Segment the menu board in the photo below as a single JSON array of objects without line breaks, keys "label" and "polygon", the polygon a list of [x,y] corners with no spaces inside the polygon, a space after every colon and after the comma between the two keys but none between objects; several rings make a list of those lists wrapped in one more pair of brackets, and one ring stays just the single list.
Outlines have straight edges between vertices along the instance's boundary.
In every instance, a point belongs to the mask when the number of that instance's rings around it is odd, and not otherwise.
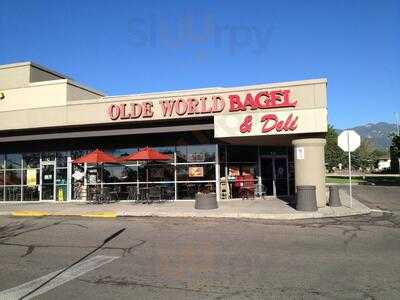
[{"label": "menu board", "polygon": [[202,167],[189,167],[188,173],[189,177],[204,177],[204,168]]}]

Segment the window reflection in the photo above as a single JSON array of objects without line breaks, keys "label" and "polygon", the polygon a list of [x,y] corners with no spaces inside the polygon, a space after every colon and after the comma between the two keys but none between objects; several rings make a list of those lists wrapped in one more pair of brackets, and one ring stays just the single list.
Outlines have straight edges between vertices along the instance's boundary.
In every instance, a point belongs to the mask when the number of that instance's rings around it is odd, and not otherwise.
[{"label": "window reflection", "polygon": [[216,149],[215,145],[185,145],[181,146],[177,146],[176,148],[177,154],[177,161],[182,163],[193,162],[211,162],[215,161],[215,155]]},{"label": "window reflection", "polygon": [[21,185],[21,170],[6,170],[5,175],[5,185]]},{"label": "window reflection", "polygon": [[6,168],[9,169],[16,169],[21,168],[21,165],[22,155],[17,153],[12,153],[14,154],[6,154]]},{"label": "window reflection", "polygon": [[22,154],[23,162],[23,168],[27,169],[28,168],[39,168],[40,162],[40,153],[24,153]]},{"label": "window reflection", "polygon": [[5,155],[4,154],[0,154],[0,170],[3,169],[4,169],[4,165]]}]

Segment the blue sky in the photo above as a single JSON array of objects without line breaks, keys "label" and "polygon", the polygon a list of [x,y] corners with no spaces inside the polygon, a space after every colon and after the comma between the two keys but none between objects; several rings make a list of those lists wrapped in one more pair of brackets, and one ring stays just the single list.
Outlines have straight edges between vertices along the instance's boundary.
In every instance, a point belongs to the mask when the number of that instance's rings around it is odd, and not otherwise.
[{"label": "blue sky", "polygon": [[233,86],[326,77],[328,81],[328,100],[329,120],[336,128],[344,128],[366,123],[383,121],[394,122],[394,112],[400,110],[400,1],[339,1],[122,1],[15,1],[1,0],[0,5],[0,64],[31,60],[72,77],[77,81],[105,92],[110,95],[219,86]]}]

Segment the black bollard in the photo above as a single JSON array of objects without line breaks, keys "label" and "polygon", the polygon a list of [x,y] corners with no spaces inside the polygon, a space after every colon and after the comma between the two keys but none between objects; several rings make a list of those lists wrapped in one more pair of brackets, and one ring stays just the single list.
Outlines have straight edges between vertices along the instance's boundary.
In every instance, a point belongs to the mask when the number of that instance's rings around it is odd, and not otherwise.
[{"label": "black bollard", "polygon": [[332,207],[338,207],[342,206],[339,195],[339,190],[338,186],[334,186],[329,186],[329,206]]}]

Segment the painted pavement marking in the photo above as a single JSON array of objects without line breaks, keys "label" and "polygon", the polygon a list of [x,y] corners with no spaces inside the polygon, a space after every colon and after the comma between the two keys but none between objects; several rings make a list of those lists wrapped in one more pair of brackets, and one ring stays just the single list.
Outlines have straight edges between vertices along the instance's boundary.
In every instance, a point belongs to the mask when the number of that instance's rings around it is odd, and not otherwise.
[{"label": "painted pavement marking", "polygon": [[[99,255],[81,262],[67,270],[35,292],[24,299],[30,299],[40,295],[57,287],[82,275],[114,260],[120,257]],[[19,299],[45,282],[54,276],[62,270],[56,271],[13,288],[8,289],[0,292],[0,299]]]}]

